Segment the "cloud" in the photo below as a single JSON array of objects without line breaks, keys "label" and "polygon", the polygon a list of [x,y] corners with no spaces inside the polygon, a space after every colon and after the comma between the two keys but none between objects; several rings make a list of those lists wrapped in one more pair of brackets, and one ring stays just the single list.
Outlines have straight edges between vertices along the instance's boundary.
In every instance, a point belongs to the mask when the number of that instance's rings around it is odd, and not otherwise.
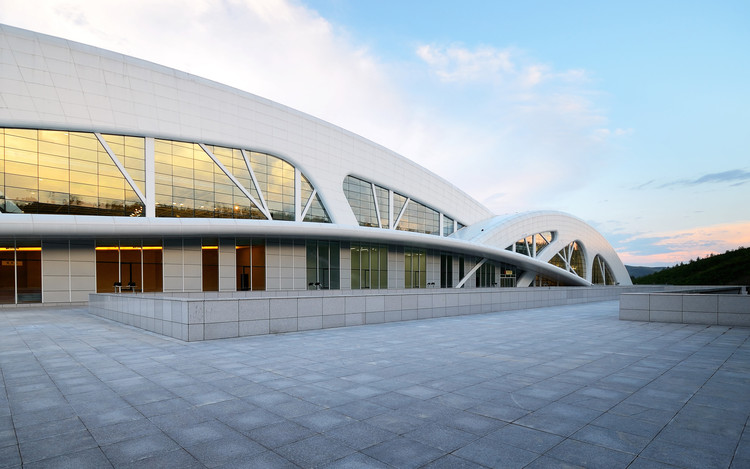
[{"label": "cloud", "polygon": [[733,187],[742,185],[750,181],[750,172],[743,169],[735,169],[716,173],[712,173],[706,174],[695,179],[684,179],[663,184],[659,188],[665,188],[677,186],[695,186],[703,184],[716,184],[733,183],[729,185]]},{"label": "cloud", "polygon": [[[459,46],[439,47],[432,45],[422,45],[417,48],[416,53],[423,61],[431,67],[433,72],[442,80],[446,82],[459,82],[501,80],[505,77],[511,77],[516,80],[521,79],[521,74],[517,72],[514,64],[511,60],[511,53],[509,49],[501,50],[484,46],[471,51]],[[531,82],[541,80],[542,74],[542,67],[534,67],[534,69],[526,71],[524,78]]]},{"label": "cloud", "polygon": [[247,91],[293,107],[374,139],[380,136],[378,129],[381,123],[400,115],[409,116],[397,88],[389,78],[387,67],[365,48],[353,42],[316,12],[298,3],[285,0],[184,0],[70,1],[40,0],[35,3],[35,14],[28,15],[28,3],[0,0],[0,22],[67,38],[162,64]]},{"label": "cloud", "polygon": [[600,154],[622,130],[609,128],[606,112],[597,105],[601,94],[593,88],[588,71],[581,69],[560,69],[529,56],[519,48],[418,45],[411,62],[388,62],[346,32],[299,2],[287,0],[131,0],[127,1],[41,0],[35,2],[35,15],[29,15],[26,2],[0,0],[0,22],[99,46],[182,70],[277,101],[335,124],[385,146],[440,174],[498,213],[554,207],[550,194],[579,190],[603,162]]},{"label": "cloud", "polygon": [[616,243],[618,253],[623,261],[630,265],[670,265],[713,254],[721,253],[743,246],[750,246],[750,221],[740,221],[733,223],[725,223],[682,230],[645,233],[627,237]]},{"label": "cloud", "polygon": [[[443,126],[448,133],[462,136],[467,147],[451,147],[451,152],[439,151],[431,153],[429,161],[417,160],[447,175],[460,186],[471,188],[472,194],[495,212],[506,213],[538,208],[555,208],[549,195],[581,190],[608,161],[603,156],[613,141],[631,134],[633,129],[610,128],[606,112],[597,104],[602,96],[594,87],[588,72],[582,69],[558,69],[551,65],[535,59],[519,48],[507,47],[423,44],[415,49],[415,56],[425,64],[427,73],[418,84],[420,89],[430,89],[434,95],[443,97],[437,104],[441,112],[433,114],[433,120],[449,115],[455,118]],[[421,158],[419,149],[415,149],[415,158]],[[455,165],[457,153],[462,164]],[[471,154],[478,149],[481,153]]]}]

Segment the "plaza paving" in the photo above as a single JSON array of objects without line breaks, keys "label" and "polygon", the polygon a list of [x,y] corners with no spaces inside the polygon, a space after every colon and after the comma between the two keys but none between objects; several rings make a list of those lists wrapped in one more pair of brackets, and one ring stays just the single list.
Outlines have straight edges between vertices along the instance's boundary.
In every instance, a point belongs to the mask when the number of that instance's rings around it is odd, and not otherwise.
[{"label": "plaza paving", "polygon": [[544,467],[669,468],[750,467],[750,329],[618,321],[618,302],[600,303],[225,340],[185,343],[88,315],[84,308],[0,309],[0,468],[205,467],[419,467],[442,468],[485,467]]}]

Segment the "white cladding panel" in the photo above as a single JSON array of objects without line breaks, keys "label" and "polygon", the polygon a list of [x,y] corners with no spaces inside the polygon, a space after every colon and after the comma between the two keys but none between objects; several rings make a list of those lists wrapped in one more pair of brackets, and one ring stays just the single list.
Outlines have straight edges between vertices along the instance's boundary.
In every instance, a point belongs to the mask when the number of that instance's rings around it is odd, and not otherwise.
[{"label": "white cladding panel", "polygon": [[411,161],[383,147],[336,126],[269,100],[189,74],[113,52],[0,24],[0,89],[3,93],[0,108],[0,126],[90,131],[162,138],[262,151],[284,158],[302,171],[317,190],[334,224],[357,225],[342,189],[345,175],[353,174],[409,196],[468,225],[493,215],[485,207],[448,182]]}]

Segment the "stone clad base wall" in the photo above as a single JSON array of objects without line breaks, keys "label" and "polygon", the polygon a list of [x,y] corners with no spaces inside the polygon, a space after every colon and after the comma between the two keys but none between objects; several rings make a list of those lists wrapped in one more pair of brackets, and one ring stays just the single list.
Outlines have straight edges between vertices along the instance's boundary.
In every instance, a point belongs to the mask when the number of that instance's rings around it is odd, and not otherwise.
[{"label": "stone clad base wall", "polygon": [[621,295],[619,317],[622,320],[694,324],[737,326],[750,327],[750,294],[677,293],[660,293],[630,293]]},{"label": "stone clad base wall", "polygon": [[368,290],[263,292],[187,293],[183,294],[160,293],[156,294],[90,294],[89,309],[92,314],[182,340],[194,341],[319,329],[504,311],[613,300],[618,300],[622,291],[644,291],[644,287],[600,287],[515,288],[486,290],[438,289],[408,290]]}]

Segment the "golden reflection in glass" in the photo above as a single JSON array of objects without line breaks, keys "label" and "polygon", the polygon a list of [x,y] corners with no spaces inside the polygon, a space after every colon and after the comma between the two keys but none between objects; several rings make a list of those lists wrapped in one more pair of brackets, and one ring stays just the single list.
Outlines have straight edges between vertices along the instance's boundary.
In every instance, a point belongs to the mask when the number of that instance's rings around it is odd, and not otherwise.
[{"label": "golden reflection in glass", "polygon": [[274,220],[295,220],[294,189],[294,167],[282,159],[266,154],[251,151],[249,155],[251,165],[258,181],[261,190],[264,194],[268,208]]},{"label": "golden reflection in glass", "polygon": [[142,212],[142,204],[93,133],[22,129],[0,129],[2,137],[3,168],[2,192],[5,198],[0,207],[3,211],[19,211],[23,213],[77,214],[106,215],[131,215],[137,211]]}]

